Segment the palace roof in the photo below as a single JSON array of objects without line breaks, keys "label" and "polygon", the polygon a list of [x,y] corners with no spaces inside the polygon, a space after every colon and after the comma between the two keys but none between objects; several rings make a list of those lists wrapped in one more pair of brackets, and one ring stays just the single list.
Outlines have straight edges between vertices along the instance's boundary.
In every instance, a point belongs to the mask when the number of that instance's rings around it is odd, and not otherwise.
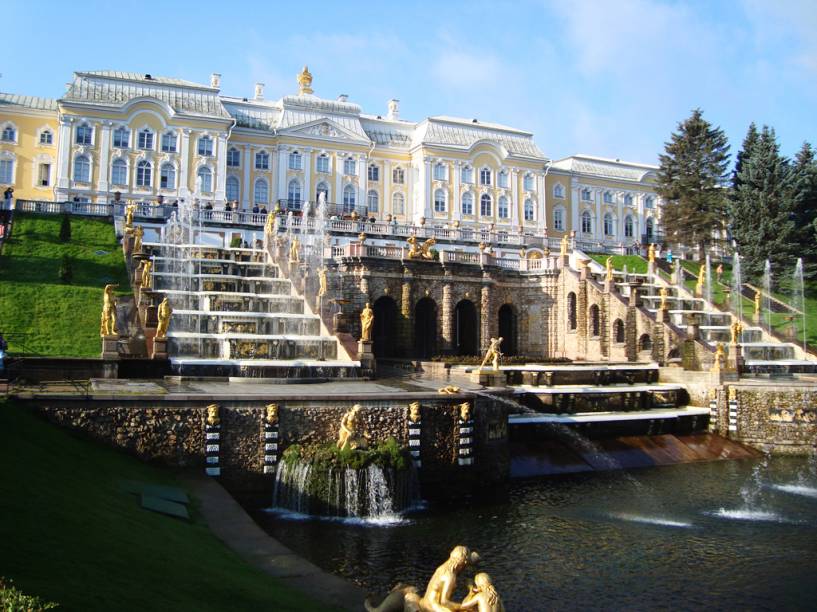
[{"label": "palace roof", "polygon": [[5,93],[0,93],[0,109],[4,106],[16,106],[28,109],[50,111],[56,111],[58,108],[57,101],[53,99]]},{"label": "palace roof", "polygon": [[658,170],[658,166],[632,162],[627,162],[616,159],[612,159],[579,154],[553,162],[553,168],[567,171],[583,175],[592,176],[601,178],[639,182],[652,173]]},{"label": "palace roof", "polygon": [[414,145],[425,144],[454,147],[464,149],[468,149],[480,141],[495,141],[505,148],[509,154],[544,161],[548,160],[535,143],[531,133],[497,124],[444,116],[430,117],[419,124],[414,135]]}]

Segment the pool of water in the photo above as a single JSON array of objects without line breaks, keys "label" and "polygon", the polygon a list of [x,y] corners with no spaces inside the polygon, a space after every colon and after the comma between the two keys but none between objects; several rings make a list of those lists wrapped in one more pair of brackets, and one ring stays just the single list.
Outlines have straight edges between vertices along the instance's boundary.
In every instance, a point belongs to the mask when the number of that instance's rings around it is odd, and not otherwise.
[{"label": "pool of water", "polygon": [[[702,608],[765,609],[812,609],[817,599],[817,469],[814,462],[793,458],[760,459],[690,464],[613,473],[598,473],[512,482],[503,490],[449,504],[431,504],[399,523],[380,525],[288,518],[268,512],[256,512],[257,519],[270,534],[313,562],[374,592],[383,593],[399,580],[423,586],[454,545],[466,544],[482,555],[481,570],[491,574],[508,610],[603,609],[697,610]],[[474,575],[467,569],[457,595],[465,596],[465,581]]]}]

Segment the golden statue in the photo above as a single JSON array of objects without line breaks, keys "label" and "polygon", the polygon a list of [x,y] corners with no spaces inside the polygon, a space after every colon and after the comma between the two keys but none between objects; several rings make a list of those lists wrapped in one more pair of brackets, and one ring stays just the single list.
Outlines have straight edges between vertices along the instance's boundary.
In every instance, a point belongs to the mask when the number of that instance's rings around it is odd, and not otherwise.
[{"label": "golden statue", "polygon": [[567,234],[565,233],[561,239],[560,244],[560,256],[567,256],[569,247],[569,239]]},{"label": "golden statue", "polygon": [[133,220],[136,208],[136,204],[132,203],[128,203],[125,208],[125,213],[124,232],[127,234],[131,234],[133,231]]},{"label": "golden statue", "polygon": [[266,405],[265,420],[268,424],[273,425],[278,422],[278,411],[279,409],[278,404],[273,403]]},{"label": "golden statue", "polygon": [[731,343],[736,344],[740,342],[741,334],[743,330],[743,326],[740,321],[736,320],[730,325],[731,339]]},{"label": "golden statue", "polygon": [[364,602],[365,611],[369,612],[421,612],[419,590],[415,586],[406,584],[401,582],[395,585],[383,601],[378,606],[373,602],[370,596]]},{"label": "golden statue", "polygon": [[206,421],[208,425],[212,426],[216,426],[220,424],[219,407],[217,404],[212,404],[207,406],[207,414]]},{"label": "golden statue", "polygon": [[606,259],[605,267],[606,269],[606,280],[612,282],[613,280],[613,270],[612,255]]},{"label": "golden statue", "polygon": [[145,260],[142,268],[141,283],[142,288],[150,288],[151,282],[151,274],[152,262],[149,260]]},{"label": "golden statue", "polygon": [[699,268],[698,278],[696,285],[696,295],[701,296],[703,295],[703,291],[706,275],[705,264],[701,264]]},{"label": "golden statue", "polygon": [[711,370],[713,372],[718,372],[722,369],[725,362],[725,352],[723,343],[718,342],[716,346],[715,356],[713,364]]},{"label": "golden statue", "polygon": [[459,609],[459,604],[451,600],[456,590],[458,576],[467,565],[476,563],[480,557],[476,554],[471,552],[466,546],[456,546],[451,552],[448,559],[441,565],[437,569],[430,580],[424,595],[420,602],[420,609],[438,612],[446,612]]},{"label": "golden statue", "polygon": [[160,339],[166,338],[171,316],[173,312],[173,308],[171,306],[167,297],[165,297],[160,303],[157,310],[158,323],[155,338]]},{"label": "golden statue", "polygon": [[266,219],[264,229],[264,234],[271,235],[275,233],[275,225],[276,213],[269,213]]},{"label": "golden statue", "polygon": [[101,315],[100,336],[116,336],[116,299],[114,295],[114,289],[119,286],[116,284],[107,284],[104,289],[103,294],[103,307]]},{"label": "golden statue", "polygon": [[494,371],[499,369],[499,364],[502,354],[499,349],[503,340],[502,336],[497,338],[491,338],[489,346],[479,369],[483,369],[486,364],[489,360],[492,361]]},{"label": "golden statue", "polygon": [[142,251],[144,231],[143,227],[140,225],[134,229],[133,233],[134,237],[133,250],[135,252],[140,252]]},{"label": "golden statue", "polygon": [[442,394],[451,395],[459,393],[461,390],[458,386],[450,385],[445,387],[438,389],[438,393]]},{"label": "golden statue", "polygon": [[760,290],[758,289],[755,294],[754,299],[754,315],[760,315],[761,309],[761,300],[762,294]]},{"label": "golden statue", "polygon": [[313,90],[311,86],[313,78],[306,65],[305,64],[300,74],[298,75],[297,80],[299,87],[299,95],[313,94]]},{"label": "golden statue", "polygon": [[655,262],[656,254],[656,248],[654,243],[650,243],[649,247],[648,248],[648,261],[649,263],[653,263]]},{"label": "golden statue", "polygon": [[319,284],[318,297],[326,296],[328,283],[327,274],[327,269],[325,266],[320,268],[318,275],[319,277]]},{"label": "golden statue", "polygon": [[461,421],[466,421],[470,420],[471,416],[471,408],[470,403],[466,401],[459,405],[459,413]]},{"label": "golden statue", "polygon": [[290,245],[289,256],[289,263],[298,263],[300,260],[300,242],[297,237],[293,237]]},{"label": "golden statue", "polygon": [[358,415],[361,409],[360,404],[356,404],[342,416],[336,447],[341,450],[352,449],[364,449],[368,446],[365,439],[366,433],[363,438],[357,435],[358,423]]},{"label": "golden statue", "polygon": [[409,404],[409,421],[412,423],[418,423],[421,418],[421,405],[419,401],[414,401]]},{"label": "golden statue", "polygon": [[472,608],[476,608],[478,612],[505,612],[504,606],[494,586],[491,577],[487,573],[481,572],[475,575],[474,580],[474,586],[471,587],[469,593],[464,599],[460,605],[459,610],[467,610]]},{"label": "golden statue", "polygon": [[423,259],[432,260],[433,256],[430,250],[436,243],[436,240],[433,236],[425,241],[421,247],[421,255]]},{"label": "golden statue", "polygon": [[361,335],[360,340],[366,342],[371,342],[372,329],[374,320],[374,313],[368,302],[360,314],[361,328]]},{"label": "golden statue", "polygon": [[366,238],[366,233],[364,232],[360,232],[358,236],[358,240],[362,246],[365,242]]},{"label": "golden statue", "polygon": [[669,292],[666,287],[661,287],[659,291],[660,299],[660,310],[666,310],[668,306],[667,300]]},{"label": "golden statue", "polygon": [[430,251],[431,247],[436,244],[436,239],[432,237],[426,240],[423,244],[418,246],[416,236],[413,235],[406,239],[409,246],[408,259],[420,258],[430,260],[434,258]]}]

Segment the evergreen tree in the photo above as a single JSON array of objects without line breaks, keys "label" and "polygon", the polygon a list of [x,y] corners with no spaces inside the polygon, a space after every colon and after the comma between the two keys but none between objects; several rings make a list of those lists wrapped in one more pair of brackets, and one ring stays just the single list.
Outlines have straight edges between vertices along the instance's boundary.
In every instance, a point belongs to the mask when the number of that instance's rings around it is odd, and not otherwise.
[{"label": "evergreen tree", "polygon": [[741,169],[736,178],[737,188],[734,192],[730,208],[732,234],[743,260],[742,269],[746,277],[757,281],[762,276],[765,260],[770,258],[774,273],[781,275],[793,265],[794,241],[794,223],[792,219],[790,177],[789,163],[780,153],[774,130],[764,126],[757,140],[745,154]]},{"label": "evergreen tree", "polygon": [[749,127],[746,135],[743,141],[741,150],[737,153],[735,167],[732,176],[732,185],[733,193],[737,191],[740,184],[739,174],[742,170],[745,159],[750,155],[752,149],[759,139],[759,134],[756,125],[753,121]]},{"label": "evergreen tree", "polygon": [[723,187],[728,175],[729,149],[727,138],[721,129],[713,126],[703,118],[701,109],[695,109],[690,117],[678,125],[678,131],[672,134],[670,142],[665,144],[665,154],[660,156],[660,167],[658,173],[657,192],[664,199],[663,220],[665,231],[670,240],[690,246],[697,245],[702,256],[716,239],[722,229],[727,205],[727,192]]},{"label": "evergreen tree", "polygon": [[65,243],[70,242],[71,238],[71,222],[69,214],[64,214],[62,217],[59,233],[59,238],[61,242]]},{"label": "evergreen tree", "polygon": [[796,257],[802,257],[804,264],[804,273],[807,278],[814,278],[817,274],[817,160],[812,146],[807,141],[797,154],[791,169],[790,191],[792,219],[794,224],[794,240],[797,247]]}]

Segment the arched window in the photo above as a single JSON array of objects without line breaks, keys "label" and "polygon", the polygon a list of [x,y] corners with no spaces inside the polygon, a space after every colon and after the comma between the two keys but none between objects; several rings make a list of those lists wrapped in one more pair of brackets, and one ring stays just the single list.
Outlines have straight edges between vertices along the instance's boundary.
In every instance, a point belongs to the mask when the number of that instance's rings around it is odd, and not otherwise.
[{"label": "arched window", "polygon": [[471,192],[465,192],[462,196],[461,208],[463,215],[469,215],[469,216],[474,214],[474,200],[473,196]]},{"label": "arched window", "polygon": [[239,200],[240,196],[240,187],[239,180],[234,176],[228,176],[226,180],[226,199],[229,201],[235,201]]},{"label": "arched window", "polygon": [[625,237],[629,238],[633,237],[634,230],[632,217],[628,214],[625,218],[624,227],[624,233]]},{"label": "arched window", "polygon": [[3,142],[16,142],[16,131],[15,126],[7,124],[3,129],[0,138]]},{"label": "arched window", "polygon": [[145,150],[152,150],[154,146],[154,133],[150,129],[144,128],[138,132],[138,148]]},{"label": "arched window", "polygon": [[206,135],[198,138],[197,149],[198,155],[203,156],[213,156],[213,139]]},{"label": "arched window", "polygon": [[369,213],[378,212],[379,204],[379,200],[378,193],[374,190],[369,190],[367,196],[367,208]]},{"label": "arched window", "polygon": [[577,298],[576,293],[570,292],[567,297],[567,310],[568,326],[570,330],[576,330],[577,326]]},{"label": "arched window", "polygon": [[201,167],[197,172],[197,176],[201,193],[212,193],[212,172],[209,168],[205,167]]},{"label": "arched window", "polygon": [[123,126],[119,126],[113,133],[113,147],[118,148],[123,148],[125,149],[129,147],[129,130]]},{"label": "arched window", "polygon": [[354,210],[356,203],[356,197],[355,188],[352,184],[347,184],[343,190],[343,212],[351,212]]},{"label": "arched window", "polygon": [[508,188],[508,172],[503,169],[498,176],[498,186],[501,188]]},{"label": "arched window", "polygon": [[524,221],[533,221],[535,217],[535,209],[533,203],[531,199],[526,199],[524,203],[524,209],[523,207],[524,217]]},{"label": "arched window", "polygon": [[234,147],[230,147],[227,152],[226,161],[226,165],[229,167],[239,167],[241,155],[239,150]]},{"label": "arched window", "polygon": [[76,127],[75,138],[76,144],[83,145],[91,145],[93,140],[93,129],[90,125],[86,124],[82,124]]},{"label": "arched window", "polygon": [[644,205],[646,209],[650,209],[654,208],[654,198],[650,196],[649,196],[645,198],[645,202]]},{"label": "arched window", "polygon": [[405,199],[402,193],[397,192],[393,194],[392,201],[392,208],[393,214],[400,215],[405,215]]},{"label": "arched window", "polygon": [[434,211],[438,213],[442,213],[446,212],[446,192],[442,189],[437,189],[434,193]]},{"label": "arched window", "polygon": [[595,304],[592,304],[589,310],[589,331],[591,337],[598,337],[600,334],[600,313],[599,306]]},{"label": "arched window", "polygon": [[344,161],[344,174],[350,176],[357,175],[356,167],[357,165],[355,159],[351,157],[347,157]]},{"label": "arched window", "polygon": [[654,222],[652,217],[647,217],[645,225],[645,232],[647,240],[650,241],[653,239],[654,229]]},{"label": "arched window", "polygon": [[508,204],[508,200],[506,196],[500,196],[498,200],[498,214],[499,218],[505,219],[509,218],[510,214]]},{"label": "arched window", "polygon": [[638,350],[643,351],[652,350],[652,340],[649,334],[644,334],[640,336],[638,343]]},{"label": "arched window", "polygon": [[265,151],[260,151],[255,154],[255,169],[264,171],[269,170],[270,166],[270,155]]},{"label": "arched window", "polygon": [[612,204],[613,202],[613,194],[609,191],[605,191],[603,195],[603,199],[604,203],[608,204]]},{"label": "arched window", "polygon": [[371,181],[375,181],[375,182],[379,181],[379,167],[374,164],[370,164],[367,169],[368,175],[368,180]]},{"label": "arched window", "polygon": [[327,202],[329,201],[329,188],[326,182],[321,181],[317,186],[316,191],[316,201],[320,200],[321,193],[323,193],[324,197]]},{"label": "arched window", "polygon": [[287,194],[288,208],[298,210],[301,208],[301,197],[302,191],[300,182],[296,179],[291,179],[288,184]]},{"label": "arched window", "polygon": [[405,180],[405,171],[401,167],[393,168],[393,175],[392,179],[394,184],[403,184]]},{"label": "arched window", "polygon": [[632,194],[627,193],[624,197],[624,204],[630,206],[633,204],[633,198]]},{"label": "arched window", "polygon": [[564,187],[560,184],[556,184],[554,187],[554,197],[559,198],[564,198]]},{"label": "arched window", "polygon": [[441,163],[437,163],[434,167],[433,174],[434,180],[442,181],[446,180],[446,169],[445,165]]},{"label": "arched window", "polygon": [[140,187],[150,187],[152,182],[152,164],[148,161],[142,160],[137,163],[136,172],[136,185]]},{"label": "arched window", "polygon": [[482,168],[479,173],[480,185],[489,186],[492,184],[492,174],[490,168]]},{"label": "arched window", "polygon": [[523,182],[523,187],[525,191],[534,191],[534,185],[535,183],[533,174],[525,174]]},{"label": "arched window", "polygon": [[112,164],[111,179],[111,183],[114,185],[127,185],[128,182],[127,177],[127,165],[125,160],[121,159],[115,159]]},{"label": "arched window", "polygon": [[492,216],[492,200],[491,196],[487,194],[483,194],[480,199],[480,215],[484,217]]},{"label": "arched window", "polygon": [[168,152],[175,153],[177,150],[177,137],[175,132],[167,132],[162,135],[161,144],[161,148],[162,152]]},{"label": "arched window", "polygon": [[49,145],[53,144],[53,132],[49,129],[45,129],[40,133],[39,138],[39,144],[44,145]]},{"label": "arched window", "polygon": [[255,204],[268,204],[269,194],[268,185],[266,179],[260,178],[255,181],[254,188],[253,196]]},{"label": "arched window", "polygon": [[553,225],[555,230],[560,231],[564,231],[564,209],[560,207],[554,209],[553,214]]},{"label": "arched window", "polygon": [[612,214],[608,212],[604,214],[603,221],[603,228],[605,236],[614,236],[614,226]]},{"label": "arched window", "polygon": [[316,168],[317,172],[328,173],[329,171],[329,158],[327,154],[323,153],[317,156],[316,164]]},{"label": "arched window", "polygon": [[176,185],[176,180],[175,167],[170,163],[166,162],[161,165],[160,172],[160,188],[165,189],[174,189]]},{"label": "arched window", "polygon": [[625,343],[625,333],[624,324],[621,319],[616,319],[613,324],[614,342],[619,343]]},{"label": "arched window", "polygon": [[585,210],[581,216],[581,228],[583,233],[588,234],[592,233],[592,217],[589,211]]},{"label": "arched window", "polygon": [[75,157],[74,164],[73,180],[77,182],[82,182],[86,183],[90,182],[91,170],[89,157],[82,155]]},{"label": "arched window", "polygon": [[473,168],[469,166],[464,166],[461,171],[461,181],[466,184],[470,184],[473,183]]},{"label": "arched window", "polygon": [[581,197],[582,201],[586,201],[587,202],[591,201],[591,190],[588,188],[584,188],[581,192]]}]

